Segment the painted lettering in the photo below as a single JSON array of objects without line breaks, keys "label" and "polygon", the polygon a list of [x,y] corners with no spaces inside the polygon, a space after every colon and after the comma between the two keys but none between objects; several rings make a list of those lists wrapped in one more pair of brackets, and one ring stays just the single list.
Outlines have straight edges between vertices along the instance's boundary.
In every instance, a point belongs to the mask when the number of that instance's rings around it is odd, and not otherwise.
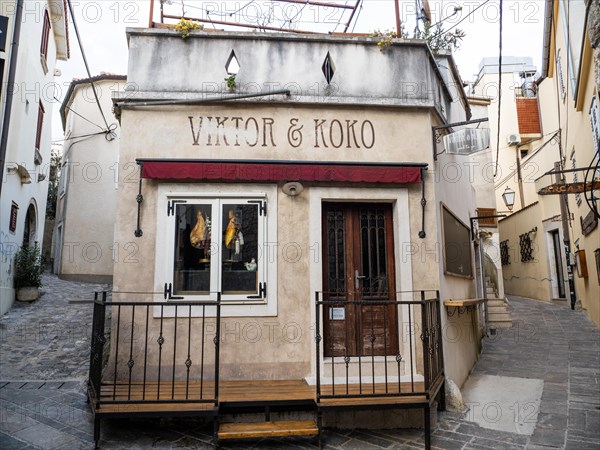
[{"label": "painted lettering", "polygon": [[299,126],[298,125],[299,118],[291,118],[290,121],[290,126],[288,130],[288,142],[291,146],[295,148],[299,147],[302,143],[303,138],[302,133],[303,125]]},{"label": "painted lettering", "polygon": [[326,140],[323,128],[323,126],[326,122],[325,118],[321,120],[319,119],[314,119],[315,127],[315,148],[319,148],[320,147],[319,142],[319,133],[320,131],[321,140],[323,147],[328,148],[328,145],[326,144]]},{"label": "painted lettering", "polygon": [[[250,147],[254,147],[258,144],[259,140],[259,126],[257,120],[251,117],[246,120],[245,124],[246,138],[246,142]],[[249,122],[253,122],[254,124],[255,139],[254,143],[251,143],[248,139]]]},{"label": "painted lettering", "polygon": [[203,117],[199,117],[199,123],[198,130],[196,133],[194,129],[193,116],[188,116],[190,124],[193,140],[193,144],[191,145],[197,146],[199,145],[199,141],[201,129],[202,129]]}]

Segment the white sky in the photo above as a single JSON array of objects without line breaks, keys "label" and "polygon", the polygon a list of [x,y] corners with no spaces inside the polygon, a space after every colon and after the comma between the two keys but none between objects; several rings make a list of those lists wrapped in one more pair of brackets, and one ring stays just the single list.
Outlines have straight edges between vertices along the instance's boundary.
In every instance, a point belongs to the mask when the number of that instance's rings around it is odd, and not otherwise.
[{"label": "white sky", "polygon": [[[148,27],[150,0],[72,0],[85,52],[92,75],[107,72],[126,75],[128,53],[125,32],[126,27]],[[456,0],[430,0],[433,24],[444,18],[444,29],[453,26],[480,5],[486,3],[456,27],[466,32],[461,47],[454,55],[463,80],[474,80],[480,60],[485,57],[498,55],[499,37],[499,0]],[[531,56],[539,71],[541,65],[544,9],[545,0],[503,0],[503,56]],[[232,19],[253,21],[258,12],[264,16],[269,10],[270,0],[183,0],[188,16],[202,17],[206,10],[212,11],[211,17],[219,19],[218,13],[225,14],[220,20],[232,21]],[[277,5],[272,26],[282,27],[285,16],[292,18],[298,13],[294,20],[300,29],[321,29],[329,31],[338,23],[339,15],[332,15],[332,9],[309,7],[302,9],[302,5],[292,4]],[[357,20],[351,26],[355,32],[369,33],[376,29],[385,30],[395,30],[395,13],[394,0],[365,0]],[[56,80],[58,87],[57,97],[62,99],[72,78],[87,77],[75,33],[70,22],[70,37],[71,59],[66,62],[59,62],[58,67],[63,73]],[[411,35],[415,25],[415,0],[399,0],[402,21]],[[59,105],[55,105],[53,121],[53,140],[62,139],[62,130],[58,113]],[[173,14],[181,15],[182,0],[168,0],[173,4],[164,6]],[[355,0],[320,0],[341,3],[353,4]],[[159,0],[156,0],[154,21],[158,21]],[[455,6],[462,6],[462,10],[452,16]],[[227,14],[241,10],[232,17]],[[336,31],[343,31],[342,26],[338,26]]]}]

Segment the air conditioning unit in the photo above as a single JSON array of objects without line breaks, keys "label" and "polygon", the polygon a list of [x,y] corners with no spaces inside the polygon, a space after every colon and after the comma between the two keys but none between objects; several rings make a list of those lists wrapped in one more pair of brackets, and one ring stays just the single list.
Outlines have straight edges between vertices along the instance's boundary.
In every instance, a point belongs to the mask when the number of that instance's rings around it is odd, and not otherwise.
[{"label": "air conditioning unit", "polygon": [[507,141],[508,145],[515,145],[520,143],[521,142],[521,138],[520,134],[509,134],[507,137]]}]

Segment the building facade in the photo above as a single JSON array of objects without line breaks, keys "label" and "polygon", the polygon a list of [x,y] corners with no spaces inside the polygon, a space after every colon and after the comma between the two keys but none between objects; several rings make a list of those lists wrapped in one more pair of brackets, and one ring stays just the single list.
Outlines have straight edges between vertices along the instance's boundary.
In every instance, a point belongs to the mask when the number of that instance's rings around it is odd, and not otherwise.
[{"label": "building facade", "polygon": [[[432,126],[468,119],[470,112],[454,63],[438,64],[423,41],[399,41],[380,52],[376,39],[198,31],[185,40],[169,29],[128,30],[130,54],[128,81],[137,89],[114,97],[122,128],[120,166],[138,162],[141,184],[120,180],[115,241],[135,243],[136,252],[127,260],[115,260],[113,297],[144,300],[152,292],[155,300],[215,300],[217,291],[222,293],[222,333],[220,377],[231,379],[315,379],[316,363],[329,379],[346,364],[334,356],[367,352],[369,319],[350,307],[333,307],[320,318],[313,300],[319,298],[359,299],[358,295],[391,300],[413,297],[414,291],[439,290],[443,300],[476,298],[473,251],[469,231],[469,218],[476,213],[475,191],[466,177],[448,182],[433,176],[457,156],[443,154],[434,162]],[[453,337],[444,341],[446,374],[461,386],[477,358],[481,333],[473,308],[451,316],[442,308],[442,328],[451,327]],[[389,339],[390,347],[377,350],[386,356],[408,352],[401,328],[411,320],[406,311],[379,312],[378,327]],[[325,360],[316,358],[313,335],[316,321],[331,332],[324,339]],[[235,89],[229,92],[224,82],[233,61],[240,68],[235,74]],[[349,370],[355,379],[360,369],[353,359]],[[406,370],[398,376],[411,377]]]},{"label": "building facade", "polygon": [[60,108],[65,136],[65,140],[62,159],[61,180],[59,184],[54,235],[54,272],[64,279],[91,282],[112,282],[113,258],[129,248],[121,248],[113,239],[117,199],[120,128],[112,113],[112,93],[123,91],[126,76],[102,74],[91,79],[94,84],[104,115],[109,121],[109,132],[105,131],[102,115],[96,103],[90,79],[73,80]]},{"label": "building facade", "polygon": [[13,257],[22,245],[32,246],[37,241],[41,247],[43,235],[51,149],[51,115],[54,99],[52,95],[56,60],[67,60],[69,53],[67,30],[66,1],[24,1],[18,0],[1,2],[0,19],[8,33],[2,35],[2,47],[0,51],[0,73],[2,77],[2,107],[0,112],[2,130],[0,143],[2,175],[0,206],[0,246],[0,313],[6,312],[14,302],[15,292],[13,286]]}]

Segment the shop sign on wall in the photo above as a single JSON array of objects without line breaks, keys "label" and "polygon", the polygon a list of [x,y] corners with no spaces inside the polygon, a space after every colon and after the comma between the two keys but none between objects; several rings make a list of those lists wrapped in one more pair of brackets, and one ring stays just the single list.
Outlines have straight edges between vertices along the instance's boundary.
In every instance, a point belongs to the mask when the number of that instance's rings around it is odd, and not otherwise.
[{"label": "shop sign on wall", "polygon": [[[375,145],[376,135],[374,124],[369,120],[345,119],[321,119],[303,120],[299,118],[292,118],[287,121],[278,121],[271,117],[211,116],[188,116],[191,133],[191,142],[193,146],[250,147],[268,147],[275,148],[286,144],[296,149],[302,145],[317,148],[371,149]],[[286,136],[285,142],[277,142],[281,134]]]}]

